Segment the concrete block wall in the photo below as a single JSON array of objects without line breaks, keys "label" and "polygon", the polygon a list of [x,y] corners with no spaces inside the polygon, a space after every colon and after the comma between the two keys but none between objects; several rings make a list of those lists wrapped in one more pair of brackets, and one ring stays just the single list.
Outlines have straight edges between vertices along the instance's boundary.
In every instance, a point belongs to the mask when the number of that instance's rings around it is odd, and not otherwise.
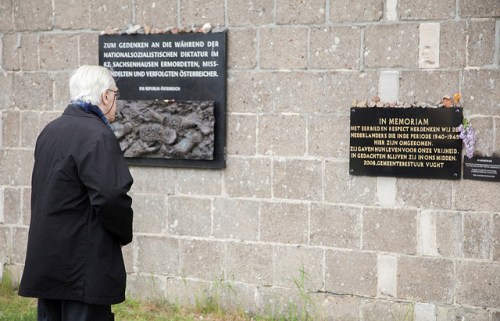
[{"label": "concrete block wall", "polygon": [[[483,156],[500,155],[500,2],[496,0],[308,0],[90,0],[0,0],[0,268],[12,271],[18,278],[22,270],[30,215],[30,179],[36,138],[41,129],[64,110],[69,98],[67,84],[70,73],[77,65],[98,63],[98,34],[108,26],[123,27],[129,24],[145,24],[163,27],[209,23],[228,29],[227,169],[209,170],[132,167],[135,217],[135,239],[125,250],[131,296],[162,299],[189,304],[197,297],[219,291],[225,305],[256,312],[281,311],[313,304],[318,319],[375,321],[401,319],[411,312],[417,321],[472,320],[497,321],[500,317],[500,184],[479,181],[414,179],[350,176],[348,172],[349,110],[351,99],[367,99],[378,94],[383,100],[436,101],[445,94],[462,92],[464,111],[478,131],[478,152]],[[308,290],[306,298],[300,295],[300,289]]]}]

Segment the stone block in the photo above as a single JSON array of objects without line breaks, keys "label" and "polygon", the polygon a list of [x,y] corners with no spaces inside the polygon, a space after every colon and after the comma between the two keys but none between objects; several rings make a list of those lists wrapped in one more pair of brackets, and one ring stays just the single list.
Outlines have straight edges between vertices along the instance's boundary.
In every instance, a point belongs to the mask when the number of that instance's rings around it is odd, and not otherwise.
[{"label": "stone block", "polygon": [[436,315],[437,309],[436,305],[432,304],[422,303],[416,303],[414,307],[414,309],[415,321],[436,321]]},{"label": "stone block", "polygon": [[127,295],[137,299],[152,301],[162,300],[163,299],[170,299],[170,291],[168,298],[166,296],[166,283],[172,279],[167,279],[163,276],[153,275],[133,274],[135,275],[127,275]]},{"label": "stone block", "polygon": [[468,28],[468,41],[467,45],[468,53],[468,59],[467,64],[470,66],[480,66],[493,64],[495,57],[495,40],[496,34],[495,30],[496,26],[495,20],[488,20],[486,21],[471,21]]},{"label": "stone block", "polygon": [[169,302],[174,303],[178,306],[183,306],[192,307],[203,302],[205,300],[209,298],[211,294],[212,282],[203,281],[199,280],[193,280],[182,278],[168,278],[166,281],[166,287],[165,292],[167,297],[165,299]]},{"label": "stone block", "polygon": [[180,21],[182,26],[189,26],[195,24],[203,25],[205,22],[209,22],[213,25],[224,25],[225,15],[225,9],[224,0],[187,0],[181,2],[180,7]]},{"label": "stone block", "polygon": [[257,0],[253,1],[243,0],[234,0],[227,3],[227,15],[230,26],[257,26],[269,24],[274,22],[274,11],[275,13],[274,3],[266,0]]},{"label": "stone block", "polygon": [[306,121],[302,115],[293,115],[273,114],[271,115],[263,115],[259,117],[258,126],[258,154],[267,155],[292,156],[304,156],[306,149]]},{"label": "stone block", "polygon": [[132,1],[110,0],[92,0],[90,7],[91,16],[91,29],[104,30],[108,25],[115,26],[124,27],[132,23]]},{"label": "stone block", "polygon": [[398,11],[400,20],[452,20],[455,15],[455,0],[447,0],[430,2],[426,0],[398,0]]},{"label": "stone block", "polygon": [[69,84],[69,80],[71,75],[70,73],[61,72],[53,75],[54,85],[54,95],[55,109],[63,111],[67,107],[70,102]]},{"label": "stone block", "polygon": [[399,71],[389,70],[391,71],[381,71],[380,73],[378,87],[378,94],[379,98],[383,101],[387,101],[392,102],[399,100],[400,83],[399,85],[400,79],[400,75]]},{"label": "stone block", "polygon": [[326,99],[324,87],[325,83],[325,79],[322,73],[287,72],[281,72],[276,75],[276,111],[286,113],[303,113],[326,112],[328,107],[324,105]]},{"label": "stone block", "polygon": [[259,285],[268,286],[272,285],[273,279],[273,249],[271,245],[256,244],[231,243],[233,242],[227,244],[226,279],[236,282],[240,282]]},{"label": "stone block", "polygon": [[[22,34],[20,51],[21,65],[23,71],[35,71],[39,69],[39,35],[35,33],[24,33]],[[54,55],[53,59],[56,60]]]},{"label": "stone block", "polygon": [[436,215],[435,211],[429,210],[423,210],[418,213],[417,220],[418,220],[417,243],[417,254],[425,256],[438,256],[437,238]]},{"label": "stone block", "polygon": [[177,26],[178,17],[177,12],[177,3],[173,2],[159,2],[155,0],[134,0],[135,10],[135,23],[145,25],[153,26],[162,28],[169,27]]},{"label": "stone block", "polygon": [[244,155],[251,156],[256,154],[257,146],[257,142],[256,138],[257,134],[257,116],[253,115],[247,115],[229,114],[227,117],[228,124],[227,143],[227,153],[230,155]]},{"label": "stone block", "polygon": [[254,241],[258,241],[259,231],[259,203],[251,200],[246,200],[223,198],[216,198],[214,201],[214,219],[213,236],[219,238],[224,238]]},{"label": "stone block", "polygon": [[21,210],[22,216],[22,224],[26,226],[30,224],[31,216],[31,188],[23,188],[22,197],[22,206]]},{"label": "stone block", "polygon": [[342,294],[341,293],[375,297],[377,291],[377,254],[360,252],[326,251],[325,287],[326,291]]},{"label": "stone block", "polygon": [[323,275],[324,268],[323,261],[324,254],[323,250],[313,248],[282,246],[276,246],[274,249],[273,261],[274,285],[279,287],[296,288],[300,290],[312,291],[314,292],[323,289],[324,284]]},{"label": "stone block", "polygon": [[462,234],[462,215],[457,212],[435,212],[436,236],[436,240],[437,250],[440,255],[444,257],[448,257],[452,258],[457,257],[461,257],[461,252],[463,239]]},{"label": "stone block", "polygon": [[494,134],[495,136],[494,127],[494,119],[490,117],[472,118],[471,116],[470,120],[474,127],[476,138],[476,142],[474,151],[476,155],[487,156],[492,156],[494,149]]},{"label": "stone block", "polygon": [[459,81],[460,77],[458,71],[439,71],[405,71],[401,72],[400,89],[400,100],[406,102],[424,102],[435,103],[436,101],[440,101],[443,95],[447,94],[451,96],[453,93],[458,92],[460,87]]},{"label": "stone block", "polygon": [[360,314],[359,310],[362,303],[362,299],[358,297],[354,296],[347,296],[327,295],[321,304],[321,309],[323,313],[321,320],[349,321],[360,321]]},{"label": "stone block", "polygon": [[310,244],[315,245],[339,248],[359,249],[361,244],[361,209],[353,207],[322,204],[311,204],[310,233]]},{"label": "stone block", "polygon": [[322,174],[322,165],[321,161],[311,160],[277,160],[274,162],[273,191],[273,196],[279,198],[319,201],[323,199]]},{"label": "stone block", "polygon": [[98,34],[94,33],[86,33],[78,35],[79,39],[79,48],[78,46],[79,54],[79,64],[81,65],[85,64],[94,65],[98,65]]},{"label": "stone block", "polygon": [[134,179],[134,182],[131,189],[132,193],[146,193],[163,194],[170,195],[175,193],[176,177],[176,172],[172,170],[166,170],[163,168],[153,168],[137,167],[131,166],[130,171]]},{"label": "stone block", "polygon": [[3,72],[5,73],[0,73],[0,92],[2,92],[2,95],[0,95],[0,111],[10,108],[13,104],[14,100],[13,91],[14,93],[13,86],[14,88],[13,81],[13,74]]},{"label": "stone block", "polygon": [[53,26],[53,21],[52,0],[29,0],[25,1],[16,2],[14,6],[14,26],[17,31],[38,30],[50,30]]},{"label": "stone block", "polygon": [[363,249],[368,250],[412,254],[416,254],[417,238],[417,214],[416,210],[404,209],[389,209],[376,208],[370,209],[366,208],[363,213]]},{"label": "stone block", "polygon": [[[398,179],[396,185],[397,192],[396,199],[396,204],[402,206],[406,206],[431,209],[433,208],[446,209],[451,209],[452,201],[452,197],[451,193],[452,189],[452,181],[446,180],[404,179]],[[419,189],[418,193],[415,193],[415,186],[426,186],[423,188]]]},{"label": "stone block", "polygon": [[397,298],[397,258],[393,256],[385,255],[379,255],[377,263],[377,296],[382,297],[388,297]]},{"label": "stone block", "polygon": [[219,297],[221,302],[221,306],[224,311],[241,311],[241,307],[245,307],[245,312],[251,315],[257,313],[258,309],[256,298],[256,293],[257,291],[255,286],[242,283],[236,283],[231,280],[226,279],[219,282],[215,282],[212,286],[212,292],[216,298]]},{"label": "stone block", "polygon": [[12,245],[15,246],[15,250],[12,251],[12,259],[11,263],[18,265],[22,265],[25,264],[28,235],[29,229],[26,227],[14,227],[12,230]]},{"label": "stone block", "polygon": [[485,259],[486,260],[490,259],[490,254],[493,246],[492,223],[492,216],[488,213],[464,213],[463,220],[463,256],[467,258]]},{"label": "stone block", "polygon": [[361,100],[368,99],[378,94],[378,79],[379,77],[377,72],[363,72],[353,71],[351,72],[334,72],[325,74],[326,100],[325,105],[328,110],[323,110],[326,112],[335,113],[345,115],[350,115],[350,111],[349,108],[353,99]]},{"label": "stone block", "polygon": [[493,260],[499,262],[500,262],[500,214],[495,214],[493,218],[493,228],[494,226],[493,233]]},{"label": "stone block", "polygon": [[21,190],[17,188],[4,187],[0,191],[2,193],[3,205],[3,223],[8,224],[16,224],[20,223],[21,219]]},{"label": "stone block", "polygon": [[354,23],[359,22],[378,21],[382,19],[384,8],[384,0],[365,0],[353,2],[348,0],[335,0],[330,2],[330,19],[334,22],[352,22]]},{"label": "stone block", "polygon": [[308,33],[308,29],[300,27],[282,27],[280,28],[265,28],[260,30],[260,49],[259,54],[260,60],[259,64],[262,69],[305,69],[307,65]]},{"label": "stone block", "polygon": [[31,183],[31,174],[33,166],[33,150],[0,150],[0,185],[23,186],[29,186]]},{"label": "stone block", "polygon": [[479,181],[473,180],[460,180],[455,187],[455,202],[454,206],[456,210],[484,211],[497,212],[500,205],[500,190],[496,186],[494,182]]},{"label": "stone block", "polygon": [[374,177],[358,176],[349,175],[349,166],[348,162],[340,161],[325,161],[324,177],[325,201],[332,203],[357,204],[374,204],[377,190],[377,186],[376,184],[377,178]]},{"label": "stone block", "polygon": [[358,70],[360,62],[361,29],[356,27],[331,27],[329,28],[312,28],[311,31],[309,68],[320,69],[345,69]]},{"label": "stone block", "polygon": [[[4,268],[3,267],[5,263],[11,263],[12,241],[12,235],[11,228],[0,224],[0,267]],[[1,223],[3,223],[4,222],[0,220]]]},{"label": "stone block", "polygon": [[[489,311],[483,309],[467,307],[459,306],[455,307],[443,306],[445,307],[438,306],[436,315],[437,321],[453,321],[457,320],[472,321],[489,321]],[[495,319],[494,312],[492,321],[498,321],[498,319]]]},{"label": "stone block", "polygon": [[154,194],[138,194],[132,194],[134,214],[134,231],[140,233],[144,233],[159,234],[167,231],[167,219],[168,215],[167,212],[166,198],[164,195]]},{"label": "stone block", "polygon": [[25,148],[32,148],[34,149],[39,132],[39,112],[24,111],[21,114],[21,146]]},{"label": "stone block", "polygon": [[397,290],[398,298],[420,302],[436,302],[449,304],[453,303],[453,297],[455,281],[454,276],[454,264],[452,260],[445,260],[441,259],[403,256],[398,259],[398,275],[397,279],[398,285]]},{"label": "stone block", "polygon": [[39,126],[40,130],[44,130],[42,129],[51,121],[61,116],[61,112],[59,111],[55,112],[43,112],[40,116],[40,122]]},{"label": "stone block", "polygon": [[62,29],[86,29],[90,28],[90,15],[91,17],[89,1],[71,0],[54,0],[54,27]]},{"label": "stone block", "polygon": [[287,203],[264,203],[261,205],[260,222],[260,240],[266,242],[281,243],[304,244],[308,244],[309,207],[305,204]]},{"label": "stone block", "polygon": [[323,24],[325,21],[325,0],[311,0],[307,1],[299,0],[276,0],[275,7],[276,23],[285,25],[302,24],[300,25],[309,24]]},{"label": "stone block", "polygon": [[364,64],[366,68],[396,68],[398,67],[415,69],[418,65],[419,24],[407,23],[406,24],[374,25],[370,25],[366,27],[365,34]]},{"label": "stone block", "polygon": [[349,118],[345,116],[328,114],[326,115],[313,115],[309,116],[307,124],[308,124],[308,143],[307,143],[309,155],[326,157],[327,158],[347,158],[349,154],[349,147],[348,143],[349,139]]},{"label": "stone block", "polygon": [[168,200],[168,232],[175,235],[184,235],[204,237],[210,236],[211,232],[211,199],[171,196]]},{"label": "stone block", "polygon": [[10,0],[0,0],[0,31],[10,31],[14,29],[13,12],[13,2]]},{"label": "stone block", "polygon": [[137,268],[143,273],[162,275],[173,276],[178,275],[180,265],[179,260],[180,255],[179,242],[177,239],[162,237],[139,235],[136,238],[138,251],[137,254]]},{"label": "stone block", "polygon": [[396,21],[398,20],[397,5],[397,0],[387,0],[385,3],[385,19],[388,21]]},{"label": "stone block", "polygon": [[18,147],[20,143],[21,112],[16,111],[6,110],[0,113],[2,123],[0,127],[1,131],[1,137],[0,141],[2,147]]},{"label": "stone block", "polygon": [[440,64],[440,59],[439,61],[440,53],[440,23],[422,23],[419,28],[420,32],[419,37],[419,68],[439,68]]},{"label": "stone block", "polygon": [[464,0],[460,2],[460,17],[472,17],[476,18],[485,17],[496,17],[500,16],[500,5],[497,0],[483,0],[479,3],[474,0]]},{"label": "stone block", "polygon": [[2,41],[2,65],[3,69],[11,71],[16,71],[20,70],[21,63],[20,62],[21,34],[17,33],[8,33],[3,36]]},{"label": "stone block", "polygon": [[[188,278],[199,278],[205,280],[216,280],[224,277],[225,244],[220,242],[205,241],[199,240],[180,240],[180,276]],[[240,258],[240,262],[248,263],[249,262]]]},{"label": "stone block", "polygon": [[201,171],[193,169],[177,169],[177,194],[196,195],[221,195],[221,172],[217,171]]},{"label": "stone block", "polygon": [[[500,121],[496,121],[495,119],[494,124],[494,130],[495,134],[493,138],[495,148],[493,149],[493,153],[498,154],[496,155],[500,154]],[[0,84],[1,82],[1,75],[0,77]],[[1,110],[1,106],[0,108]]]},{"label": "stone block", "polygon": [[456,293],[455,298],[456,304],[463,305],[469,305],[477,307],[490,308],[498,308],[500,305],[500,265],[497,263],[492,263],[465,261],[457,262],[456,273],[457,277],[456,286]]},{"label": "stone block", "polygon": [[128,245],[121,248],[125,266],[125,269],[128,274],[134,273],[134,256],[135,248],[134,250],[135,240],[133,240],[133,243],[128,244]]},{"label": "stone block", "polygon": [[477,114],[490,115],[496,116],[500,107],[500,82],[497,80],[500,79],[500,70],[488,69],[477,70],[473,69],[468,69],[463,72],[462,91],[463,103],[470,110]]},{"label": "stone block", "polygon": [[24,264],[9,264],[3,267],[5,268],[5,269],[9,274],[11,276],[12,284],[17,285],[20,283],[22,275],[24,268]]},{"label": "stone block", "polygon": [[393,208],[396,204],[396,187],[397,179],[394,177],[386,177],[380,176],[376,178],[376,195],[377,199],[376,204],[382,207],[388,207]]},{"label": "stone block", "polygon": [[466,66],[467,46],[466,23],[463,21],[450,21],[440,23],[440,41],[439,45],[440,53],[439,59],[441,68],[457,68]]},{"label": "stone block", "polygon": [[228,49],[227,64],[229,69],[254,69],[257,65],[257,52],[258,44],[256,31],[252,29],[241,29],[243,30],[235,29],[228,33]]},{"label": "stone block", "polygon": [[291,319],[306,320],[304,319],[316,320],[316,314],[314,310],[314,304],[316,301],[311,302],[308,300],[312,297],[311,301],[314,300],[314,294],[306,297],[297,289],[293,289],[274,287],[258,287],[256,296],[258,297],[258,314],[263,315],[270,320],[279,320],[287,317],[288,315]]},{"label": "stone block", "polygon": [[230,88],[227,95],[227,104],[228,112],[235,113],[268,113],[274,111],[275,82],[275,74],[264,72],[260,73],[230,72],[227,81]]},{"label": "stone block", "polygon": [[[22,110],[36,110],[40,111],[53,109],[54,105],[53,96],[53,81],[48,73],[16,73],[14,76],[14,89],[15,105]],[[37,97],[36,104],[33,100],[33,97]]]},{"label": "stone block", "polygon": [[74,35],[58,34],[51,34],[49,35],[42,35],[40,38],[40,68],[46,70],[52,70],[75,69],[78,65],[78,55],[75,54],[75,48],[78,48],[78,36]]},{"label": "stone block", "polygon": [[228,159],[227,166],[224,175],[225,188],[228,195],[232,197],[246,197],[269,198],[271,197],[271,163],[269,159],[263,158],[240,158],[232,157]]}]

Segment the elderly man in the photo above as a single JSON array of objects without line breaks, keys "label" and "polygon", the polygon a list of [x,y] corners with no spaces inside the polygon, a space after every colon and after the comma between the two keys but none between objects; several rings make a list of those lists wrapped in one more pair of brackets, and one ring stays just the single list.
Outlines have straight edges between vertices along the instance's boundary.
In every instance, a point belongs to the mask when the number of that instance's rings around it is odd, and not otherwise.
[{"label": "elderly man", "polygon": [[133,212],[131,207],[132,199],[127,195],[133,181],[118,142],[109,126],[114,119],[117,98],[119,93],[110,71],[101,66],[81,66],[72,75],[69,82],[71,102],[61,116],[47,125],[38,137],[35,150],[35,161],[32,176],[31,222],[29,231],[26,261],[19,291],[19,295],[38,298],[38,321],[108,321],[114,319],[110,305],[122,302],[125,298],[126,274],[121,247],[131,242]]}]

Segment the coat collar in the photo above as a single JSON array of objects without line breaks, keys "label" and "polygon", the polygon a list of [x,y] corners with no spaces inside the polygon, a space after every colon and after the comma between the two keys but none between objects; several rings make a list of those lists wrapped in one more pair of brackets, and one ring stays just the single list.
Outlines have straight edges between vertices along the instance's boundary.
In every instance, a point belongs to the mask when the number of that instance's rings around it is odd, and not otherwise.
[{"label": "coat collar", "polygon": [[90,113],[87,113],[80,108],[81,107],[76,104],[72,104],[71,102],[66,108],[63,113],[63,115],[68,115],[81,117],[94,118],[98,118],[98,116]]}]

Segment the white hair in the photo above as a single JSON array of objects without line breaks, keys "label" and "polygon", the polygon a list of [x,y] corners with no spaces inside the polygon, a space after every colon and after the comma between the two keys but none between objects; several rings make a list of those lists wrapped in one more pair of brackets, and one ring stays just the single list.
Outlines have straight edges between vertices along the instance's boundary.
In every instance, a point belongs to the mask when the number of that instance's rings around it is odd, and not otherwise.
[{"label": "white hair", "polygon": [[72,73],[72,75],[69,81],[70,96],[71,100],[79,100],[90,103],[97,106],[101,104],[102,102],[101,96],[103,92],[116,86],[115,82],[110,71],[104,67],[93,65],[82,65]]}]

